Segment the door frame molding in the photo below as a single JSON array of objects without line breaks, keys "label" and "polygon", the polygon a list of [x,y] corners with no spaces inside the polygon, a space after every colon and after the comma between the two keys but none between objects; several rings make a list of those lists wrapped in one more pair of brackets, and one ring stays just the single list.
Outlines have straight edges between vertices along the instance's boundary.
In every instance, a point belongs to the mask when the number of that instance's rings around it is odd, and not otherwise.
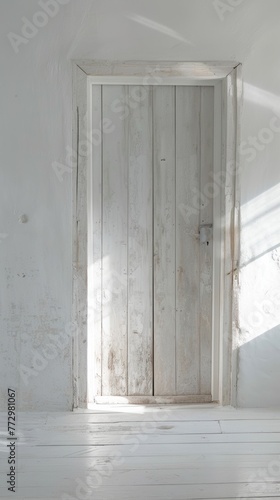
[{"label": "door frame molding", "polygon": [[[95,61],[72,61],[73,75],[73,120],[72,139],[73,143],[72,184],[72,225],[72,315],[73,331],[72,340],[73,408],[88,408],[97,401],[94,392],[94,366],[90,361],[94,359],[94,338],[87,333],[93,329],[93,300],[88,270],[91,264],[89,248],[92,242],[93,227],[92,214],[92,162],[91,117],[89,112],[91,101],[91,87],[95,84],[180,85],[214,86],[215,100],[214,179],[216,193],[213,197],[214,226],[213,241],[213,316],[212,371],[212,399],[223,405],[236,405],[236,374],[237,360],[234,348],[238,322],[237,299],[240,225],[239,220],[240,192],[239,152],[240,134],[240,116],[242,96],[242,65],[236,62]],[[119,398],[121,403],[129,402],[129,398]]]}]

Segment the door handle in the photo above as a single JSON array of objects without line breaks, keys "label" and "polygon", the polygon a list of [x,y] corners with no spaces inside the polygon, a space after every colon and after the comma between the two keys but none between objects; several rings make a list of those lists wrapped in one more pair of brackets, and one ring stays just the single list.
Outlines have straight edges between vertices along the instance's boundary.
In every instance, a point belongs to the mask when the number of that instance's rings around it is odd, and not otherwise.
[{"label": "door handle", "polygon": [[199,231],[200,243],[202,244],[206,244],[208,245],[210,240],[212,239],[213,224],[202,224],[201,226],[200,224]]}]

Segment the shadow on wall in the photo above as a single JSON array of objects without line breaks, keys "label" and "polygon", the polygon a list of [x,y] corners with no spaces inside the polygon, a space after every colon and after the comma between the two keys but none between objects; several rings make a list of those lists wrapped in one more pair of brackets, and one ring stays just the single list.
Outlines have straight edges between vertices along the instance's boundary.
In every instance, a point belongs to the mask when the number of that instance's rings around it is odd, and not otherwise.
[{"label": "shadow on wall", "polygon": [[239,363],[238,386],[238,406],[257,407],[280,407],[279,373],[280,363],[280,324],[276,327],[252,340],[244,344],[238,348]]}]

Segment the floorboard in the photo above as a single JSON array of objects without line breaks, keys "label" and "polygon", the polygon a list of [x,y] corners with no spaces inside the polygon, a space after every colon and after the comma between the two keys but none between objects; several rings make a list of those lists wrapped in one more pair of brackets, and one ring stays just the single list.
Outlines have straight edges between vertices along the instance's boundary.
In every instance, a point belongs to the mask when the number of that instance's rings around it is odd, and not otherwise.
[{"label": "floorboard", "polygon": [[[280,410],[238,410],[211,405],[183,405],[145,407],[141,406],[103,406],[92,410],[69,413],[43,413],[19,414],[17,421],[17,490],[13,497],[18,499],[63,500],[91,499],[100,500],[199,500],[260,499],[264,500],[280,498]],[[0,499],[11,498],[6,483],[8,453],[6,427],[7,415],[3,412],[0,416],[1,433],[0,460],[1,481],[0,486]]]}]

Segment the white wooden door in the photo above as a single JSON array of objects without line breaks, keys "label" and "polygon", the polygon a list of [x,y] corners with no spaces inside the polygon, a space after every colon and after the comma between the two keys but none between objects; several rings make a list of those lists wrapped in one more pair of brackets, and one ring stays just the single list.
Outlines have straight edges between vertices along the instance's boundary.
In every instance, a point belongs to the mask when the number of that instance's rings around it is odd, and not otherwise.
[{"label": "white wooden door", "polygon": [[103,122],[103,130],[93,149],[94,245],[94,295],[101,299],[96,301],[94,337],[95,351],[95,383],[97,396],[133,396],[156,397],[201,396],[211,401],[212,299],[212,250],[211,227],[213,220],[212,204],[214,115],[214,87],[106,85],[94,85],[93,90],[93,110],[92,114],[93,138]]}]

